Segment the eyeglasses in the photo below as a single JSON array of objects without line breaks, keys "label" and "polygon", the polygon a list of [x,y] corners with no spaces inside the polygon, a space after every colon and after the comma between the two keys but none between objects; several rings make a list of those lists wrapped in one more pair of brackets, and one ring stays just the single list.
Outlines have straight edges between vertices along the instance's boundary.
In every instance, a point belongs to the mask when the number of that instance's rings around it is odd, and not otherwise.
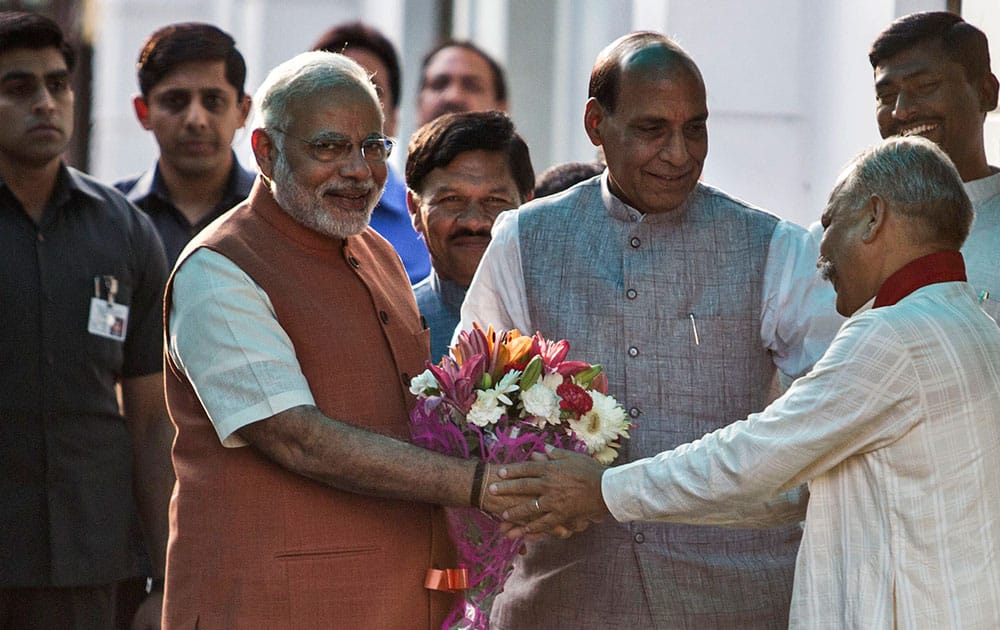
[{"label": "eyeglasses", "polygon": [[[307,145],[312,158],[320,162],[332,162],[340,160],[350,155],[354,148],[354,143],[346,140],[338,139],[330,139],[313,141],[295,136],[280,128],[274,128],[273,130]],[[372,137],[361,142],[360,149],[363,158],[370,164],[383,164],[390,155],[395,144],[394,140],[384,137]]]}]

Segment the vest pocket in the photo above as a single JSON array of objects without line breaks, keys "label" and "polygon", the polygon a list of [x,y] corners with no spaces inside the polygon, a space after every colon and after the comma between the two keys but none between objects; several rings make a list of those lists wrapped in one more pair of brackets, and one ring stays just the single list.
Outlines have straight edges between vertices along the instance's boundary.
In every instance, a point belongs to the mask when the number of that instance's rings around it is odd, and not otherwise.
[{"label": "vest pocket", "polygon": [[379,551],[379,547],[372,545],[338,548],[330,549],[313,549],[287,550],[275,555],[275,560],[301,560],[344,557],[357,555],[374,553]]}]

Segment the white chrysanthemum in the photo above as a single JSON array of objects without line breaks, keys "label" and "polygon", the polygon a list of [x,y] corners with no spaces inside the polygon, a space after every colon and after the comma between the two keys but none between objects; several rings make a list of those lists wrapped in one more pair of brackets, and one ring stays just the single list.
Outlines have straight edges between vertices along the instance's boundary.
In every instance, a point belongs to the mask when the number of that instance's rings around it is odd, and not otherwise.
[{"label": "white chrysanthemum", "polygon": [[413,395],[418,396],[425,395],[428,390],[440,390],[440,385],[431,370],[428,369],[410,380],[409,390]]},{"label": "white chrysanthemum", "polygon": [[559,404],[559,397],[553,389],[545,385],[544,381],[536,383],[526,391],[522,392],[521,399],[525,413],[552,425],[557,425],[561,423]]},{"label": "white chrysanthemum", "polygon": [[484,427],[495,424],[507,412],[507,408],[514,403],[508,395],[517,391],[519,387],[518,382],[521,372],[516,370],[512,370],[504,375],[494,388],[476,391],[476,400],[473,404],[467,417],[467,421],[477,426]]},{"label": "white chrysanthemum", "polygon": [[593,454],[594,459],[600,463],[606,465],[610,465],[617,456],[616,445],[608,444],[604,448]]},{"label": "white chrysanthemum", "polygon": [[624,410],[614,398],[595,391],[587,391],[593,402],[593,406],[591,410],[581,415],[580,419],[571,419],[567,421],[578,438],[583,441],[587,448],[588,453],[592,454],[602,452],[609,443],[619,437],[628,437],[628,421]]},{"label": "white chrysanthemum", "polygon": [[488,390],[480,390],[476,392],[476,400],[473,404],[466,418],[468,422],[480,427],[485,427],[495,424],[504,414],[505,408],[499,404],[499,396],[496,390],[490,389]]}]

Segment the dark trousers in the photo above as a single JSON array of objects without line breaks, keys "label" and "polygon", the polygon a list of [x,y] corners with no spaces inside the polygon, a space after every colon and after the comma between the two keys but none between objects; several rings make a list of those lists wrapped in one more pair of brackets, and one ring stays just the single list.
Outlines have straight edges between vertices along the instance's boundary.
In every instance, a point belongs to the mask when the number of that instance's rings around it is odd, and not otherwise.
[{"label": "dark trousers", "polygon": [[62,588],[0,588],[0,630],[108,630],[112,623],[113,585]]},{"label": "dark trousers", "polygon": [[146,578],[133,577],[120,581],[115,585],[114,606],[114,622],[112,628],[116,630],[130,630],[134,616],[139,606],[146,599]]}]

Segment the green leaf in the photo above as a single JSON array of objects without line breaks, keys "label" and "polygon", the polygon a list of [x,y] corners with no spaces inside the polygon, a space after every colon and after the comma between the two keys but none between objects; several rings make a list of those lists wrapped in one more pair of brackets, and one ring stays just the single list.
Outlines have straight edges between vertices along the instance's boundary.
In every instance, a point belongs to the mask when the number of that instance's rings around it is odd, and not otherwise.
[{"label": "green leaf", "polygon": [[603,367],[599,364],[595,364],[589,368],[580,372],[573,377],[574,382],[581,387],[585,389],[588,389],[595,377],[603,371]]},{"label": "green leaf", "polygon": [[521,376],[520,383],[520,387],[521,391],[526,391],[537,383],[542,371],[543,363],[541,357],[537,355],[530,360]]}]

